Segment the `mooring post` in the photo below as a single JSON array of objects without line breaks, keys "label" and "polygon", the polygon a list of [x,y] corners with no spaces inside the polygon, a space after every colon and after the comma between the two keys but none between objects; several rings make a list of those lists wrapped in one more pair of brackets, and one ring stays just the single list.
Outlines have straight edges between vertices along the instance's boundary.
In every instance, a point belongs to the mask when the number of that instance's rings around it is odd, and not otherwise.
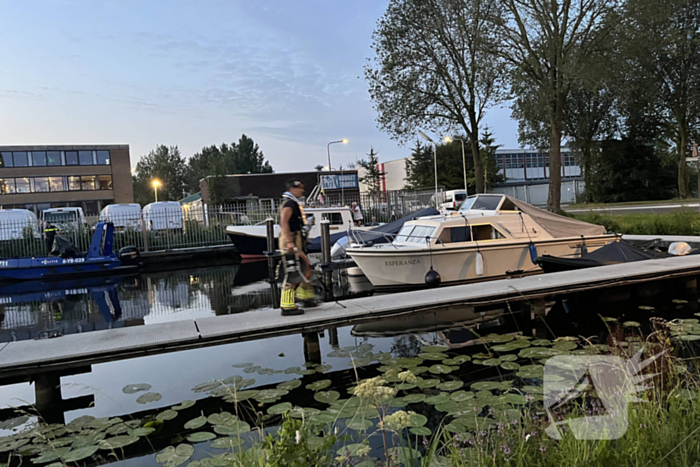
[{"label": "mooring post", "polygon": [[524,302],[523,303],[523,310],[529,313],[530,319],[533,325],[533,329],[535,337],[540,338],[547,338],[547,329],[545,321],[546,314],[545,299],[539,298]]},{"label": "mooring post", "polygon": [[331,251],[330,228],[330,222],[327,218],[320,222],[321,230],[321,239],[322,261],[325,265],[325,268],[323,273],[324,281],[324,301],[333,301],[333,293],[332,272],[330,269],[331,261]]},{"label": "mooring post", "polygon": [[63,413],[60,409],[62,401],[62,397],[60,383],[60,374],[56,372],[38,374],[34,377],[35,393],[35,401],[37,410],[41,413],[43,418],[49,423],[65,423]]},{"label": "mooring post", "polygon": [[267,242],[268,270],[269,281],[271,288],[273,307],[278,309],[280,306],[280,302],[278,286],[275,271],[275,259],[273,255],[276,249],[275,246],[274,219],[270,218],[266,218]]},{"label": "mooring post", "polygon": [[333,327],[334,328],[329,328],[329,343],[332,349],[339,349],[339,340],[337,328]]},{"label": "mooring post", "polygon": [[142,238],[144,246],[144,252],[148,252],[149,251],[148,238],[148,233],[146,229],[146,222],[142,219],[141,218],[141,223],[142,231],[141,229],[142,234]]},{"label": "mooring post", "polygon": [[319,336],[317,332],[310,332],[308,333],[303,333],[304,347],[304,351],[305,363],[315,363],[320,365],[322,361],[320,346]]}]

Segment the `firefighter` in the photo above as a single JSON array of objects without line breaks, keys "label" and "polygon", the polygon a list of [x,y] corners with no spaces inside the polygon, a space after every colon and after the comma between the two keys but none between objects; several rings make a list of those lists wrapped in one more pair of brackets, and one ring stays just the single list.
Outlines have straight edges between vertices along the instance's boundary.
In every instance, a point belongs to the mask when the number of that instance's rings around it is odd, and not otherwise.
[{"label": "firefighter", "polygon": [[46,221],[44,230],[45,240],[47,250],[47,254],[51,253],[53,246],[55,237],[58,231],[58,228],[54,226],[48,221]]},{"label": "firefighter", "polygon": [[[305,191],[303,182],[293,178],[287,182],[287,190],[283,195],[283,200],[280,206],[280,224],[279,247],[285,253],[293,252],[295,247],[301,261],[307,265],[305,278],[308,280],[311,272],[306,257],[306,218],[298,198],[303,196]],[[290,284],[285,282],[281,298],[281,315],[286,316],[303,314],[304,310],[298,307],[296,303],[296,298],[307,306],[315,305],[315,297],[313,286],[304,280],[299,284]]]}]

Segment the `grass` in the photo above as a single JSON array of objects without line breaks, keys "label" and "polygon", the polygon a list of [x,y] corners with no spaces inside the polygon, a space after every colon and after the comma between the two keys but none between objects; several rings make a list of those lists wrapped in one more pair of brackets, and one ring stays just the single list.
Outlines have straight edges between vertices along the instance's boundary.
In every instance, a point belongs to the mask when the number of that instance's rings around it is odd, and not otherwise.
[{"label": "grass", "polygon": [[652,205],[674,204],[695,203],[699,200],[692,198],[688,198],[684,199],[676,198],[660,200],[632,201],[606,203],[579,203],[566,205],[564,210],[577,209],[585,209],[600,208],[620,206],[629,206]]},{"label": "grass", "polygon": [[670,213],[618,214],[608,214],[596,212],[591,212],[583,214],[568,214],[572,217],[587,222],[605,226],[608,231],[624,234],[649,235],[680,235],[695,236],[700,235],[700,215],[696,212],[683,211]]}]

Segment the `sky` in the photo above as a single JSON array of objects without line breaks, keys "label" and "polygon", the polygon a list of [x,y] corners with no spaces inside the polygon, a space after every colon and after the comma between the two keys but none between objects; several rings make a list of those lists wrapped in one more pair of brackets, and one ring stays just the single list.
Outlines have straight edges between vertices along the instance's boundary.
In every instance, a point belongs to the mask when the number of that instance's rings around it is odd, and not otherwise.
[{"label": "sky", "polygon": [[[276,172],[311,170],[317,165],[327,165],[327,142],[347,138],[349,143],[331,146],[333,167],[350,164],[364,157],[373,146],[382,162],[410,156],[410,146],[401,146],[379,130],[362,71],[367,59],[372,57],[371,36],[376,23],[386,9],[385,0],[198,0],[151,0],[131,1],[109,0],[0,0],[0,57],[3,71],[0,75],[0,145],[99,144],[130,144],[132,166],[158,144],[176,145],[187,158],[205,146],[237,141],[243,132],[257,142]],[[498,143],[510,148],[517,147],[517,123],[510,119],[510,109],[501,107],[488,110],[485,123],[491,127]]]}]

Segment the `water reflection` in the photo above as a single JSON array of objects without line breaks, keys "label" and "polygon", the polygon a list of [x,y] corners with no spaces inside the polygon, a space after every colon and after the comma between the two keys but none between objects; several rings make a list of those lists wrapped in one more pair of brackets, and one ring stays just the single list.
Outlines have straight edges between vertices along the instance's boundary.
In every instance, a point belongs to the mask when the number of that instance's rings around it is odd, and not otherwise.
[{"label": "water reflection", "polygon": [[0,286],[0,342],[53,337],[68,334],[200,317],[231,314],[269,306],[271,297],[267,283],[263,282],[267,273],[266,262],[258,263],[121,277],[123,276],[53,282],[28,282]]}]

